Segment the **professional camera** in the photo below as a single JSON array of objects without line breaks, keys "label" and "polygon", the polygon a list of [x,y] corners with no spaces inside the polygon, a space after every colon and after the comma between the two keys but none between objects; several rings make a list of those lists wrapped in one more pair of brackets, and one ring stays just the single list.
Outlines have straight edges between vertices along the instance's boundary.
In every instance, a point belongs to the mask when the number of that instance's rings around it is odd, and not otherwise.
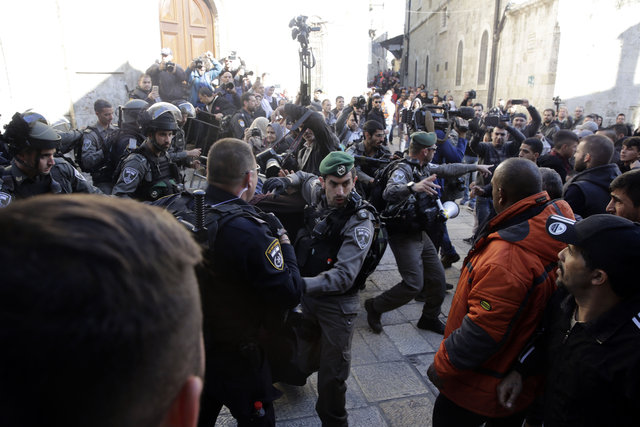
[{"label": "professional camera", "polygon": [[363,95],[359,96],[358,97],[354,106],[354,108],[365,109],[367,105],[367,102]]},{"label": "professional camera", "polygon": [[309,42],[308,36],[311,31],[320,31],[320,27],[310,27],[306,22],[307,16],[300,15],[292,19],[289,24],[289,28],[293,28],[291,34],[293,40],[297,40],[302,46],[307,46]]},{"label": "professional camera", "polygon": [[233,82],[229,82],[225,84],[224,83],[223,89],[227,91],[232,91],[236,88],[235,87]]},{"label": "professional camera", "polygon": [[472,89],[468,91],[468,98],[471,99],[476,99],[476,97],[477,95],[475,90],[473,89]]},{"label": "professional camera", "polygon": [[197,59],[193,62],[195,63],[195,68],[198,69],[202,69],[204,65],[203,66],[203,61],[201,59]]},{"label": "professional camera", "polygon": [[166,70],[170,72],[173,72],[175,68],[175,63],[173,62],[167,62],[166,65]]},{"label": "professional camera", "polygon": [[418,110],[414,114],[412,126],[413,124],[414,131],[422,130],[426,130],[425,125],[425,121],[426,111],[429,111],[433,120],[435,129],[446,131],[453,125],[453,121],[456,117],[460,117],[465,120],[473,119],[475,112],[472,107],[462,107],[457,110],[452,110],[449,103],[445,103],[441,105],[425,104]]},{"label": "professional camera", "polygon": [[278,154],[274,148],[270,148],[256,155],[256,162],[264,172],[267,178],[276,177],[278,176],[279,171],[283,169],[283,165],[288,160],[282,155]]},{"label": "professional camera", "polygon": [[261,137],[262,135],[262,134],[259,128],[253,128],[251,131],[251,132],[250,136],[255,137]]},{"label": "professional camera", "polygon": [[495,108],[490,109],[484,119],[483,123],[486,128],[491,128],[496,127],[498,123],[503,122],[507,122],[511,119],[508,114],[502,112],[498,107],[493,107]]}]

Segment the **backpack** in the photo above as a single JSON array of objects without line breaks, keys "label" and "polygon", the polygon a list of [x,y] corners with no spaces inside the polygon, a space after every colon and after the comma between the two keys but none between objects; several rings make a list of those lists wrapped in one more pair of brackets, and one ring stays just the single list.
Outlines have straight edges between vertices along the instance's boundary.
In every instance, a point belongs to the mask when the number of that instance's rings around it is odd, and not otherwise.
[{"label": "backpack", "polygon": [[[120,129],[115,129],[108,133],[106,139],[103,138],[97,127],[91,126],[87,126],[82,132],[82,138],[73,146],[74,156],[77,164],[78,164],[82,171],[93,173],[97,172],[108,162],[110,155],[110,149],[118,139],[120,134]],[[99,148],[103,149],[104,157],[104,163],[93,170],[89,170],[82,162],[82,155],[85,138],[92,134],[97,135]]]}]

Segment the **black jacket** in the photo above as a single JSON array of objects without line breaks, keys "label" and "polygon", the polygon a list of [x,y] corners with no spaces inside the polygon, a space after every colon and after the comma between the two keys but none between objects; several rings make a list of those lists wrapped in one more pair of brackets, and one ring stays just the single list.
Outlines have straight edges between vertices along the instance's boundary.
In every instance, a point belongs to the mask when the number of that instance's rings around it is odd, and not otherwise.
[{"label": "black jacket", "polygon": [[610,200],[609,186],[612,180],[621,173],[617,165],[610,163],[608,164],[587,169],[577,174],[566,183],[563,193],[563,197],[570,205],[575,214],[579,215],[583,218],[596,214],[602,214],[606,213],[606,207]]},{"label": "black jacket", "polygon": [[540,333],[530,346],[525,347],[515,369],[526,375],[545,367],[547,372],[545,395],[544,426],[636,426],[640,415],[640,337],[640,296],[628,298],[592,322],[578,323],[570,327],[576,305],[573,296],[560,288],[549,302]]}]

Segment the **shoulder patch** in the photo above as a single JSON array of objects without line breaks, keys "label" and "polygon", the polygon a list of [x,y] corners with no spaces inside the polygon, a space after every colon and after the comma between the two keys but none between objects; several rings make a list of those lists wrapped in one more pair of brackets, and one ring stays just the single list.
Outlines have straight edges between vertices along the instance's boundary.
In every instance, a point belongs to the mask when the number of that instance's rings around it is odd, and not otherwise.
[{"label": "shoulder patch", "polygon": [[128,147],[128,148],[132,150],[137,148],[137,140],[134,138],[129,138]]},{"label": "shoulder patch", "polygon": [[123,180],[125,184],[129,184],[135,180],[138,174],[138,172],[135,168],[129,167],[125,167],[122,173]]},{"label": "shoulder patch", "polygon": [[398,183],[403,183],[406,179],[405,173],[401,170],[395,170],[392,177],[392,181]]},{"label": "shoulder patch", "polygon": [[354,231],[354,237],[357,243],[361,250],[365,249],[368,245],[371,239],[371,234],[370,230],[366,227],[356,227]]},{"label": "shoulder patch", "polygon": [[240,119],[238,119],[238,124],[242,127],[244,128],[245,127],[245,123],[244,120]]},{"label": "shoulder patch", "polygon": [[90,139],[86,138],[83,140],[83,144],[82,148],[84,152],[85,151],[87,150],[91,147],[92,141]]},{"label": "shoulder patch", "polygon": [[10,194],[4,192],[0,192],[0,208],[4,208],[8,206],[11,203],[12,197]]},{"label": "shoulder patch", "polygon": [[78,179],[82,181],[86,181],[85,177],[75,168],[72,167],[72,168],[74,172],[74,176]]},{"label": "shoulder patch", "polygon": [[284,266],[283,254],[281,248],[280,243],[276,238],[269,246],[265,252],[266,257],[270,264],[277,270],[282,271]]},{"label": "shoulder patch", "polygon": [[490,303],[488,301],[484,300],[483,299],[480,303],[480,306],[487,311],[491,311],[492,308]]}]

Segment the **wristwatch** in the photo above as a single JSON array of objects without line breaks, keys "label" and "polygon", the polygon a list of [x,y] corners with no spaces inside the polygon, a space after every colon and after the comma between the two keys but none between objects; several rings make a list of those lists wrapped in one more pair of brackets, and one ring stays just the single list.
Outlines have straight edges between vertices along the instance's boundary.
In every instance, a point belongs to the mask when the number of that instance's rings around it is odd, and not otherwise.
[{"label": "wristwatch", "polygon": [[413,188],[415,184],[416,183],[412,181],[407,184],[407,187],[412,195],[415,192]]}]

